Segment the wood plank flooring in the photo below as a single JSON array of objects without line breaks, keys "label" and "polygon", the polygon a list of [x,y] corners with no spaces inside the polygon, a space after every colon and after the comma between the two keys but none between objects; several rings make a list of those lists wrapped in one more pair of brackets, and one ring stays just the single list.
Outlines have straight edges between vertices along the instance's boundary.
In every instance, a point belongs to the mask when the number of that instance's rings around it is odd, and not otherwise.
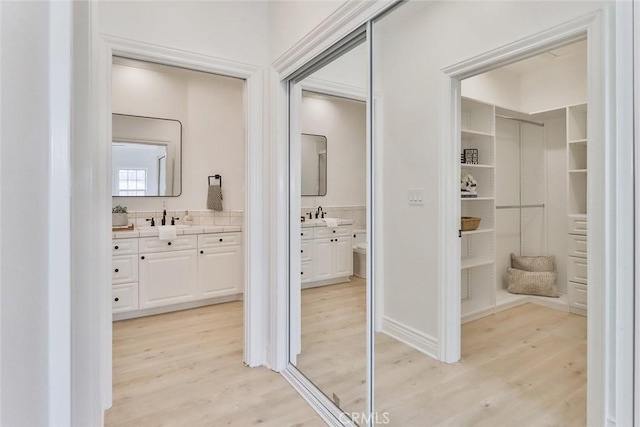
[{"label": "wood plank flooring", "polygon": [[[376,407],[380,420],[387,411],[391,426],[408,427],[455,426],[582,426],[586,424],[586,318],[531,304],[527,304],[463,325],[462,362],[447,366],[383,334],[376,334]],[[234,302],[157,316],[114,323],[114,406],[106,415],[106,426],[323,426],[323,422],[280,375],[264,368],[248,369],[242,364],[242,302]],[[365,352],[364,312],[365,288],[362,281],[354,280],[350,283],[303,290],[303,351],[298,361],[298,367],[330,396],[335,392],[340,397],[343,410],[359,412],[364,408]]]},{"label": "wood plank flooring", "polygon": [[242,302],[238,301],[161,315],[116,322],[113,329],[113,401],[113,406],[106,414],[105,426],[254,426],[325,426],[321,419],[279,374],[264,368],[247,368],[242,361],[243,344]]},{"label": "wood plank flooring", "polygon": [[365,280],[354,276],[350,282],[327,286],[306,289],[302,291],[301,307],[302,317],[302,351],[298,358],[297,368],[331,399],[334,393],[340,398],[340,408],[346,412],[366,413],[366,380],[367,374],[365,360],[367,352],[366,347],[366,284]]},{"label": "wood plank flooring", "polygon": [[[375,380],[376,410],[381,421],[387,411],[391,426],[405,427],[456,426],[584,426],[586,422],[586,318],[532,304],[527,304],[462,325],[462,361],[455,364],[440,363],[382,333],[375,333]],[[298,359],[298,368],[330,398],[334,392],[340,397],[342,409],[348,412],[363,412],[365,405],[365,285],[362,279],[353,278],[352,282],[304,290],[302,294],[302,352]]]}]

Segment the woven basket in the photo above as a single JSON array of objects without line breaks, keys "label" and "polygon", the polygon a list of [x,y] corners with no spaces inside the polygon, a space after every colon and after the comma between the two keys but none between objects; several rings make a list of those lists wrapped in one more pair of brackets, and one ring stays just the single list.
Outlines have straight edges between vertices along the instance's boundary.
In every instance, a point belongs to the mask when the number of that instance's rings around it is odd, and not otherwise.
[{"label": "woven basket", "polygon": [[479,226],[481,219],[482,218],[474,217],[461,217],[461,230],[464,231],[471,231],[476,230]]}]

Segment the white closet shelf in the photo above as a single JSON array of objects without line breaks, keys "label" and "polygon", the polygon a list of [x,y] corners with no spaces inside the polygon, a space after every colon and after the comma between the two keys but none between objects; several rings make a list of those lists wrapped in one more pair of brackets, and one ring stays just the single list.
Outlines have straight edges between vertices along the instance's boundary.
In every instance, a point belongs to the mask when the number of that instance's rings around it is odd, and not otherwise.
[{"label": "white closet shelf", "polygon": [[461,258],[461,268],[462,270],[486,265],[490,265],[494,263],[493,259],[482,258],[476,257],[472,257],[468,258]]},{"label": "white closet shelf", "polygon": [[578,140],[574,140],[568,141],[568,144],[582,145],[586,145],[587,143],[587,139],[576,139]]},{"label": "white closet shelf", "polygon": [[488,169],[493,169],[494,167],[493,165],[475,164],[469,164],[461,163],[461,167],[464,168],[469,168]]},{"label": "white closet shelf", "polygon": [[462,129],[461,131],[462,135],[462,139],[478,136],[494,137],[494,134],[481,131],[479,131],[468,129]]},{"label": "white closet shelf", "polygon": [[476,198],[470,197],[461,197],[461,200],[464,201],[491,201],[495,199],[494,197],[474,197]]},{"label": "white closet shelf", "polygon": [[478,230],[466,231],[462,231],[461,233],[463,236],[468,235],[480,234],[487,233],[493,233],[494,231],[494,229],[476,229]]},{"label": "white closet shelf", "polygon": [[569,170],[569,173],[587,173],[587,169],[571,169],[573,170]]}]

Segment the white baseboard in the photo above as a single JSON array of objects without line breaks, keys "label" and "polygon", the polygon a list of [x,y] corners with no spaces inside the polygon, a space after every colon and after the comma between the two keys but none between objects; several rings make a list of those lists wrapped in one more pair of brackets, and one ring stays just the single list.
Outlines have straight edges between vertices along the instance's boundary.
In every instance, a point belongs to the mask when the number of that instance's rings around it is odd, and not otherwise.
[{"label": "white baseboard", "polygon": [[243,294],[238,294],[226,296],[206,299],[183,303],[160,307],[117,313],[113,313],[113,321],[125,320],[130,319],[154,315],[195,308],[211,305],[235,301],[239,301],[243,300]]},{"label": "white baseboard", "polygon": [[438,348],[438,340],[434,337],[391,319],[385,316],[382,320],[382,332],[399,341],[437,360]]}]

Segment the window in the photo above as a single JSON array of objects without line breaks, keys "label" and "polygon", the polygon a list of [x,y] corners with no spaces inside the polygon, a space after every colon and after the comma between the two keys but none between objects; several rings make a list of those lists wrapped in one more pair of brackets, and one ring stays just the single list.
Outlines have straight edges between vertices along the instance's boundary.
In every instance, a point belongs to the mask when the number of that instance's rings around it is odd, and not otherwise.
[{"label": "window", "polygon": [[120,169],[118,172],[119,181],[118,182],[118,194],[121,196],[146,196],[146,169]]}]

